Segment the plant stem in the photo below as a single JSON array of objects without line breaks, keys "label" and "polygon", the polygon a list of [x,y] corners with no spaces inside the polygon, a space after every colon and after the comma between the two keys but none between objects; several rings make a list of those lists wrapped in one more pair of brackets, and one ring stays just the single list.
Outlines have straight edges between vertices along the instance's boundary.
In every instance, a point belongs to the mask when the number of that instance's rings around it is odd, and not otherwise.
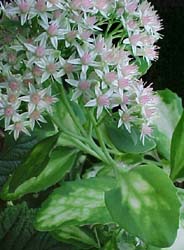
[{"label": "plant stem", "polygon": [[97,125],[96,120],[91,112],[88,114],[90,114],[90,118],[94,126],[97,138],[98,138],[100,146],[101,146],[104,153],[106,157],[106,162],[108,165],[112,165],[112,167],[113,167],[116,178],[119,179],[119,175],[117,165],[115,161],[113,159],[109,153],[107,148],[102,137],[101,132],[99,129],[99,127]]},{"label": "plant stem", "polygon": [[[80,132],[82,136],[71,133],[70,132],[70,136],[75,138],[75,142],[79,145],[79,140],[82,141],[83,141],[87,144],[82,146],[80,143],[81,148],[85,148],[85,151],[91,154],[99,159],[104,162],[106,162],[106,157],[100,147],[99,148],[93,140],[91,136],[90,137],[84,128],[83,128],[70,105],[70,104],[66,96],[65,90],[62,84],[61,89],[61,95],[63,103],[68,111],[73,121],[77,128]],[[64,128],[61,128],[62,130],[68,134],[69,134]],[[90,147],[85,146],[87,145]],[[77,139],[78,141],[78,142],[76,141]],[[88,147],[88,151],[87,149]],[[95,152],[95,156],[94,154]]]},{"label": "plant stem", "polygon": [[87,153],[91,155],[100,160],[101,160],[101,157],[93,150],[87,146],[77,139],[64,133],[63,134],[63,138],[68,140],[69,141],[73,142],[80,150],[82,150]]},{"label": "plant stem", "polygon": [[88,136],[87,135],[86,131],[85,130],[81,125],[80,122],[75,115],[75,114],[69,103],[67,98],[66,95],[63,85],[61,85],[61,95],[63,102],[69,113],[76,126],[84,137]]},{"label": "plant stem", "polygon": [[[65,135],[68,139],[74,141],[72,142],[81,149],[99,159],[108,165],[112,165],[114,170],[115,175],[118,179],[118,170],[116,162],[113,160],[107,149],[95,120],[94,116],[89,112],[90,114],[91,120],[95,129],[101,148],[96,144],[91,136],[90,137],[84,128],[83,128],[70,105],[70,104],[66,96],[65,90],[63,85],[61,85],[61,95],[63,102],[77,128],[78,128],[82,136],[78,135],[73,135],[75,134],[68,132],[70,133],[64,131]],[[81,141],[85,142],[87,144],[82,143]]]}]

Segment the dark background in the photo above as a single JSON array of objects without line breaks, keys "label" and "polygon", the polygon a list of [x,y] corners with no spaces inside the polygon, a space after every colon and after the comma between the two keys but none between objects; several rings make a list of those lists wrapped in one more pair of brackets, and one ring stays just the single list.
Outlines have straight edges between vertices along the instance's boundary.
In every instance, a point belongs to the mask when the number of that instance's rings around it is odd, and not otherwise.
[{"label": "dark background", "polygon": [[154,82],[154,89],[161,89],[168,88],[177,93],[184,100],[184,0],[149,0],[154,6],[162,20],[164,28],[162,32],[164,38],[157,43],[160,47],[160,53],[159,60],[152,65],[145,78],[148,82]]},{"label": "dark background", "polygon": [[[158,42],[158,44],[160,47],[160,53],[159,60],[154,63],[144,78],[146,81],[154,83],[154,89],[161,89],[168,88],[175,92],[184,100],[184,0],[149,0],[154,6],[162,20],[164,28],[161,33],[163,34],[163,39]],[[5,0],[1,2],[10,2]]]}]

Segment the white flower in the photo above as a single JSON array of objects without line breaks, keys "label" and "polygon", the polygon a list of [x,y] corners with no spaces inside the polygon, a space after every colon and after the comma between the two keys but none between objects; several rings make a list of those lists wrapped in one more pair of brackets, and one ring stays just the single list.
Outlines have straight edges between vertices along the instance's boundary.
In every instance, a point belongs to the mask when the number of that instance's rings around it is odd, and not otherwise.
[{"label": "white flower", "polygon": [[39,24],[46,32],[41,33],[36,39],[36,41],[40,41],[43,42],[47,40],[49,38],[51,42],[51,43],[56,50],[58,46],[58,41],[60,40],[64,40],[65,37],[64,36],[67,32],[67,30],[65,29],[61,29],[60,26],[59,22],[57,20],[48,22],[48,20],[46,21],[45,19],[43,22],[43,20],[39,22]]},{"label": "white flower", "polygon": [[145,138],[150,137],[151,137],[153,129],[151,128],[149,124],[142,124],[141,133],[140,138],[142,141],[142,142],[144,146]]},{"label": "white flower", "polygon": [[38,61],[35,62],[37,66],[41,68],[43,71],[43,73],[41,79],[41,83],[45,82],[49,77],[53,77],[57,82],[62,83],[61,78],[61,76],[65,75],[65,73],[63,69],[61,67],[60,60],[59,62],[58,58],[51,54],[50,56],[42,58]]},{"label": "white flower", "polygon": [[48,12],[47,14],[48,9],[47,8],[46,1],[44,0],[36,0],[34,6],[35,7],[32,7],[30,11],[29,16],[31,19],[36,16],[42,17],[40,18],[44,21],[47,21],[49,17]]},{"label": "white flower", "polygon": [[97,106],[97,119],[99,118],[103,110],[104,107],[107,111],[107,109],[110,108],[110,97],[112,96],[113,92],[112,88],[111,90],[110,88],[107,92],[103,93],[102,92],[100,89],[99,85],[98,84],[95,88],[95,92],[96,98],[91,100],[84,105],[87,107],[92,107]]},{"label": "white flower", "polygon": [[4,130],[9,131],[11,132],[9,133],[13,132],[14,134],[14,139],[17,140],[21,132],[22,132],[30,136],[30,134],[27,128],[30,124],[28,121],[25,121],[25,117],[27,117],[27,114],[26,113],[22,113],[22,114],[17,116],[15,120],[14,118],[14,123],[10,125]]},{"label": "white flower", "polygon": [[9,98],[8,97],[10,96],[1,94],[0,97],[0,113],[1,119],[4,118],[5,128],[7,128],[12,120],[16,118],[18,114],[18,109],[20,106],[21,102],[17,97],[14,102],[10,102]]},{"label": "white flower", "polygon": [[[112,109],[114,113],[118,109],[119,116],[118,127],[123,125],[130,132],[133,125],[138,127],[141,131],[141,139],[144,143],[144,138],[151,133],[151,125],[156,113],[156,99],[151,87],[147,86],[140,80],[141,74],[138,64],[143,57],[149,65],[158,58],[158,48],[154,43],[161,37],[158,31],[162,28],[158,17],[152,6],[145,0],[60,0],[16,0],[11,3],[1,7],[3,14],[10,18],[13,23],[16,19],[17,25],[8,28],[10,35],[4,32],[0,62],[0,72],[3,78],[0,87],[0,119],[5,119],[5,127],[14,132],[15,139],[21,131],[28,133],[27,127],[33,129],[36,123],[45,122],[44,113],[52,111],[52,104],[56,102],[57,98],[52,96],[53,88],[57,97],[56,83],[64,84],[68,83],[67,87],[71,87],[73,92],[72,99],[81,105],[85,104],[86,107],[96,107],[98,119],[105,108],[110,114]],[[18,21],[24,28],[19,27]]]},{"label": "white flower", "polygon": [[30,19],[29,15],[31,8],[33,5],[35,0],[15,0],[15,4],[17,5],[13,6],[9,5],[7,9],[5,9],[5,13],[11,18],[11,17],[15,17],[17,14],[20,15],[21,25],[24,25],[27,20]]},{"label": "white flower", "polygon": [[91,80],[87,79],[87,77],[86,72],[84,72],[82,71],[78,80],[70,79],[66,79],[66,82],[75,87],[74,92],[71,99],[72,101],[76,101],[81,95],[86,95],[86,96],[88,95],[89,96],[91,92],[90,89]]},{"label": "white flower", "polygon": [[30,126],[32,130],[34,129],[35,125],[36,122],[39,126],[40,125],[39,122],[46,123],[48,122],[46,121],[41,113],[41,110],[36,109],[32,111],[29,115]]},{"label": "white flower", "polygon": [[45,89],[40,90],[35,88],[32,84],[29,84],[29,95],[25,96],[23,96],[19,97],[20,100],[26,102],[28,102],[28,112],[29,114],[33,112],[36,109],[41,109],[45,104],[43,100],[44,95],[46,94],[47,90]]},{"label": "white flower", "polygon": [[131,129],[132,123],[134,119],[133,115],[131,114],[131,110],[127,109],[129,108],[124,108],[124,110],[119,109],[118,111],[120,118],[118,124],[118,128],[122,126],[123,125],[124,125],[128,132],[131,133]]},{"label": "white flower", "polygon": [[40,59],[40,58],[44,58],[45,56],[49,56],[48,55],[53,53],[55,51],[52,49],[47,49],[46,46],[46,41],[42,41],[44,40],[40,41],[41,42],[37,44],[37,46],[34,45],[30,43],[24,43],[24,45],[29,52],[32,52],[27,54],[28,61],[26,65],[30,66],[37,61],[41,60]]}]

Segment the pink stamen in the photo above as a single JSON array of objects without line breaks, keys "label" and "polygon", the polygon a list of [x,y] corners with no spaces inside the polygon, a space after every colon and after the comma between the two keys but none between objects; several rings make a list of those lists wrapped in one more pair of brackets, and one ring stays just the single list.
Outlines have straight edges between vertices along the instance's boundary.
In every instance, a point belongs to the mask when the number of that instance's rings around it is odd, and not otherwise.
[{"label": "pink stamen", "polygon": [[48,95],[45,95],[43,99],[48,105],[52,104],[53,102],[53,97]]},{"label": "pink stamen", "polygon": [[77,33],[76,31],[71,31],[66,34],[66,38],[68,42],[73,42],[75,40]]},{"label": "pink stamen", "polygon": [[15,103],[17,99],[17,96],[13,94],[10,94],[8,97],[8,102],[13,103]]},{"label": "pink stamen", "polygon": [[12,117],[14,113],[14,109],[10,106],[9,106],[6,108],[5,109],[4,113],[6,117]]},{"label": "pink stamen", "polygon": [[81,61],[83,65],[88,65],[91,61],[91,55],[87,52],[86,51],[82,57],[81,56]]},{"label": "pink stamen", "polygon": [[17,82],[13,81],[12,80],[9,84],[10,89],[13,91],[14,91],[18,90],[19,86]]},{"label": "pink stamen", "polygon": [[87,81],[81,81],[79,84],[79,88],[83,91],[87,91],[85,90],[89,89],[89,82]]},{"label": "pink stamen", "polygon": [[43,73],[42,69],[39,67],[38,66],[34,66],[32,71],[34,76],[39,77],[41,77]]},{"label": "pink stamen", "polygon": [[20,4],[18,5],[20,10],[23,14],[27,13],[29,11],[30,7],[29,3],[23,0],[22,0]]},{"label": "pink stamen", "polygon": [[43,12],[46,10],[46,5],[45,0],[37,0],[36,5],[35,3],[35,7],[38,11]]},{"label": "pink stamen", "polygon": [[109,72],[105,74],[104,78],[106,82],[111,83],[115,80],[116,80],[117,75],[116,74],[115,72]]},{"label": "pink stamen", "polygon": [[34,120],[38,120],[40,117],[40,112],[36,110],[32,112],[30,116],[30,118]]},{"label": "pink stamen", "polygon": [[23,126],[22,122],[16,122],[15,125],[15,130],[19,132],[23,130]]},{"label": "pink stamen", "polygon": [[47,0],[52,4],[57,4],[58,2],[58,0]]},{"label": "pink stamen", "polygon": [[51,63],[47,65],[47,71],[51,74],[55,73],[56,71],[56,64],[52,63]]},{"label": "pink stamen", "polygon": [[124,122],[130,122],[131,120],[131,116],[129,114],[125,113],[123,113],[121,117],[121,120]]},{"label": "pink stamen", "polygon": [[105,95],[102,95],[97,98],[97,102],[99,106],[108,106],[110,103],[109,97]]},{"label": "pink stamen", "polygon": [[45,48],[41,46],[38,46],[35,51],[36,56],[39,57],[43,57],[45,54]]},{"label": "pink stamen", "polygon": [[17,59],[17,58],[16,54],[12,53],[9,53],[8,56],[8,62],[11,64],[15,64]]},{"label": "pink stamen", "polygon": [[36,93],[35,93],[31,95],[31,102],[36,105],[38,105],[41,99],[39,95]]},{"label": "pink stamen", "polygon": [[70,63],[66,63],[63,68],[64,68],[65,73],[68,74],[73,72],[74,70],[74,65],[73,65]]},{"label": "pink stamen", "polygon": [[142,126],[142,133],[143,135],[147,135],[150,136],[151,135],[153,130],[152,129],[152,128],[145,124]]},{"label": "pink stamen", "polygon": [[126,9],[127,9],[129,13],[131,13],[135,12],[135,11],[137,8],[137,3],[135,2],[131,2],[133,3],[129,3],[126,7]]},{"label": "pink stamen", "polygon": [[151,100],[151,96],[147,95],[142,95],[139,99],[140,103],[144,105],[145,104],[147,103]]},{"label": "pink stamen", "polygon": [[50,25],[47,31],[50,36],[56,36],[58,31],[58,29],[57,24],[54,23]]},{"label": "pink stamen", "polygon": [[118,87],[120,88],[124,88],[128,86],[129,84],[129,83],[128,79],[121,78],[123,79],[119,79],[118,82]]}]

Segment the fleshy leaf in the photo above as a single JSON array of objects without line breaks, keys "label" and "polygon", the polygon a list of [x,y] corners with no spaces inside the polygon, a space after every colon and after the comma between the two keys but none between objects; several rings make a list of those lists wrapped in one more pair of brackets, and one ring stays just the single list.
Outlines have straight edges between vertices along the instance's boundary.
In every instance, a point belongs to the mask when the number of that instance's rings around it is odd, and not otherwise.
[{"label": "fleshy leaf", "polygon": [[55,240],[47,233],[36,232],[33,227],[32,222],[34,218],[35,212],[34,210],[27,207],[26,203],[23,203],[16,206],[7,207],[4,211],[0,213],[0,245],[2,250],[11,250],[9,249],[18,250],[33,250],[31,249],[38,250],[58,250],[62,249],[65,250],[69,250],[69,247],[65,248],[63,244]]},{"label": "fleshy leaf", "polygon": [[135,129],[132,128],[131,135],[123,126],[120,128],[115,127],[117,126],[112,125],[108,125],[106,126],[107,130],[107,133],[111,141],[118,150],[122,152],[131,153],[135,153],[137,154],[146,152],[156,147],[156,145],[154,141],[150,139],[145,138],[144,146],[140,138],[140,133],[137,129],[133,128]]},{"label": "fleshy leaf", "polygon": [[145,58],[137,57],[136,62],[137,65],[140,73],[141,75],[141,76],[145,74],[146,74],[146,73],[150,67],[151,65],[152,64],[148,64],[147,60]]},{"label": "fleshy leaf", "polygon": [[155,166],[149,165],[144,165],[131,170],[131,171],[122,174],[121,186],[105,193],[105,199],[107,207],[112,217],[120,226],[130,233],[142,239],[146,243],[158,247],[169,247],[175,240],[179,222],[179,212],[180,204],[177,197],[175,188],[169,178],[162,170]]},{"label": "fleshy leaf", "polygon": [[168,89],[164,90],[162,90],[158,91],[159,98],[158,115],[158,119],[154,119],[154,125],[156,128],[154,134],[155,140],[156,138],[157,148],[160,154],[162,154],[165,158],[169,160],[170,158],[170,148],[172,135],[175,128],[182,114],[183,109],[182,106],[182,100],[174,93]]},{"label": "fleshy leaf", "polygon": [[54,230],[63,225],[80,225],[100,223],[103,224],[112,222],[112,220],[106,207],[105,208],[104,193],[105,191],[109,190],[115,186],[115,179],[108,177],[104,177],[100,178],[93,178],[89,179],[63,183],[62,186],[54,191],[43,204],[36,217],[35,225],[37,229],[43,231],[47,230],[49,231]]},{"label": "fleshy leaf", "polygon": [[5,186],[1,195],[2,199],[16,199],[28,193],[38,192],[44,190],[60,181],[64,176],[72,167],[75,162],[77,154],[77,151],[70,148],[62,147],[56,147],[51,154],[50,159],[48,163],[43,170],[37,177],[33,177],[27,180],[17,187],[14,193],[9,193],[9,191],[8,182]]},{"label": "fleshy leaf", "polygon": [[4,146],[2,151],[0,153],[0,188],[2,188],[8,177],[20,164],[27,154],[37,142],[37,138],[34,137],[36,136],[22,136],[16,141],[10,136],[7,135],[5,138]]},{"label": "fleshy leaf", "polygon": [[9,186],[10,191],[14,191],[19,185],[30,178],[38,176],[47,164],[49,160],[50,155],[49,155],[56,143],[58,138],[58,134],[55,135],[44,139],[34,146],[34,147],[26,158],[21,164],[15,171],[10,181]]},{"label": "fleshy leaf", "polygon": [[175,180],[175,179],[180,178],[184,178],[184,111],[183,114],[174,131],[171,143],[171,160],[170,158],[171,166],[171,178]]},{"label": "fleshy leaf", "polygon": [[83,249],[89,248],[93,246],[93,247],[98,248],[98,246],[92,235],[89,234],[84,228],[80,228],[76,226],[72,226],[63,226],[54,231],[51,232],[52,236],[58,240],[59,241],[61,241],[75,245],[79,245],[79,246],[83,247]]}]

